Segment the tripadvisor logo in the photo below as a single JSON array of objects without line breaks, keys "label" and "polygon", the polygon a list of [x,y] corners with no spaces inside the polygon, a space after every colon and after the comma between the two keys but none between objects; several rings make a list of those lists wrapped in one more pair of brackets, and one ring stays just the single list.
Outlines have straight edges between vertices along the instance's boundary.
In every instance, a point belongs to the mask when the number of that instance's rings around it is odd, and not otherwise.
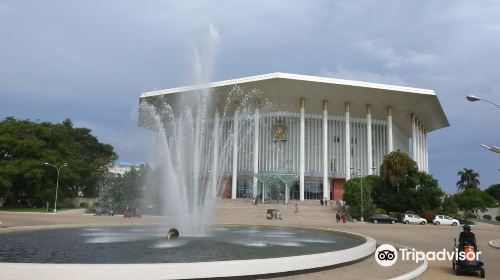
[{"label": "tripadvisor logo", "polygon": [[428,261],[467,261],[471,262],[480,260],[481,251],[468,250],[460,251],[456,247],[452,252],[445,249],[438,251],[431,251],[425,252],[407,248],[402,248],[396,249],[393,245],[387,244],[382,244],[375,250],[375,259],[378,264],[382,266],[387,267],[394,265],[398,259],[398,250],[402,261],[413,261],[417,263],[427,260]]},{"label": "tripadvisor logo", "polygon": [[375,259],[378,264],[382,266],[387,267],[394,265],[397,261],[398,257],[398,253],[395,247],[389,244],[382,244],[376,249],[375,254]]}]

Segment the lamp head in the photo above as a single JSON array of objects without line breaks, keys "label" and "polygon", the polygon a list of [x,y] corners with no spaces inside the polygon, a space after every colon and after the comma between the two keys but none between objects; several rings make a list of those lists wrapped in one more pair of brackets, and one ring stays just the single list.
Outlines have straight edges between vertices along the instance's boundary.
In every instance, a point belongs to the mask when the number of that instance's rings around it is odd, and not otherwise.
[{"label": "lamp head", "polygon": [[479,97],[473,95],[470,95],[466,96],[466,99],[471,102],[473,102],[481,100]]},{"label": "lamp head", "polygon": [[48,165],[48,163],[46,162],[43,164]]}]

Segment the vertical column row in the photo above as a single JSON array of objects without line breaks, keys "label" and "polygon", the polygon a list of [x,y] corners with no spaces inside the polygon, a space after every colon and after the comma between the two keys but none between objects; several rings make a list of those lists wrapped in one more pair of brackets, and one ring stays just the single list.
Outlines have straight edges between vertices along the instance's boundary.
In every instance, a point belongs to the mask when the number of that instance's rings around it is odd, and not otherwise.
[{"label": "vertical column row", "polygon": [[392,120],[392,108],[390,105],[387,109],[387,136],[388,142],[387,153],[391,153],[393,150],[393,139]]},{"label": "vertical column row", "polygon": [[426,172],[429,172],[428,153],[429,155],[428,150],[427,133],[426,129],[424,129],[424,150],[425,148],[424,157],[424,163]]},{"label": "vertical column row", "polygon": [[232,186],[231,197],[232,199],[236,199],[237,182],[237,178],[238,156],[238,142],[239,110],[239,103],[235,101],[235,107],[233,123],[233,154],[232,175]]},{"label": "vertical column row", "polygon": [[328,172],[328,123],[327,100],[323,100],[323,197],[329,197],[329,193]]},{"label": "vertical column row", "polygon": [[418,170],[425,172],[429,172],[428,161],[428,153],[427,134],[426,130],[424,126],[421,121],[416,118],[415,114],[411,114],[412,146],[412,159],[417,162]]},{"label": "vertical column row", "polygon": [[300,160],[299,167],[299,197],[302,202],[304,199],[304,181],[305,159],[305,98],[301,97],[303,98],[300,98],[300,140],[299,138],[300,153],[299,162]]},{"label": "vertical column row", "polygon": [[346,181],[350,179],[351,175],[351,147],[350,126],[350,105],[347,101],[345,104],[345,171]]},{"label": "vertical column row", "polygon": [[218,185],[217,179],[218,175],[218,167],[219,145],[219,126],[220,128],[219,119],[219,106],[220,105],[216,104],[216,110],[214,119],[213,146],[212,167],[211,174],[212,196],[216,197],[218,193],[217,191]]},{"label": "vertical column row", "polygon": [[258,99],[257,98],[256,103],[254,117],[254,137],[253,168],[253,195],[256,196],[257,194],[257,186],[258,182],[257,178],[258,170],[259,164],[258,166],[259,158],[259,140],[260,118],[260,100]]},{"label": "vertical column row", "polygon": [[416,138],[416,119],[414,114],[411,114],[411,124],[412,142],[412,159],[415,160],[416,160],[417,156],[416,149],[417,149]]},{"label": "vertical column row", "polygon": [[[351,124],[350,111],[350,102],[345,102],[345,111],[344,128],[340,127],[340,131],[345,135],[339,136],[335,135],[332,139],[333,143],[343,138],[345,147],[342,152],[344,157],[344,172],[346,180],[351,179],[352,155],[352,145],[356,144],[360,147],[356,149],[358,156],[354,158],[357,167],[362,169],[366,166],[366,174],[373,174],[374,158],[374,151],[381,153],[386,147],[388,153],[393,150],[392,118],[392,107],[387,107],[387,130],[380,124],[373,124],[371,103],[367,105],[366,130],[363,126],[363,120],[354,120],[355,123]],[[323,191],[323,196],[329,196],[328,169],[337,170],[336,164],[339,159],[334,159],[329,162],[328,143],[328,100],[323,100],[322,130],[318,119],[314,130],[317,141],[315,153],[322,167]],[[306,127],[305,112],[305,98],[300,98],[299,138],[299,152],[298,156],[299,170],[299,194],[300,200],[304,200],[305,181],[304,181],[306,162],[305,132]],[[417,160],[420,170],[427,170],[427,150],[425,129],[412,113],[412,124],[413,158]],[[238,154],[239,126],[244,124],[240,124],[239,115],[239,104],[235,102],[234,116],[232,126],[233,136],[232,177],[232,198],[236,199],[238,168]],[[257,194],[257,175],[259,171],[259,152],[259,145],[263,136],[260,132],[260,116],[259,101],[257,101],[254,117],[253,174],[253,193]],[[217,164],[218,146],[218,124],[214,130],[214,153],[212,165],[214,176],[218,168]],[[282,161],[293,165],[295,161],[293,153],[290,157],[280,159],[276,157],[276,163]],[[352,144],[352,124],[357,142]],[[219,113],[217,108],[215,124],[219,122]],[[217,184],[212,177],[212,184],[215,189]],[[379,140],[375,141],[373,128],[375,133]],[[314,170],[319,170],[321,166],[317,166]],[[289,170],[285,165],[282,170]],[[322,149],[319,144],[322,138]],[[249,153],[247,161],[252,157]],[[332,124],[336,123],[332,119]],[[374,150],[374,141],[376,145]],[[265,168],[262,164],[261,168]]]},{"label": "vertical column row", "polygon": [[367,107],[367,161],[368,175],[372,175],[373,160],[372,157],[373,154],[372,149],[372,127],[371,108],[371,104],[368,104]]}]

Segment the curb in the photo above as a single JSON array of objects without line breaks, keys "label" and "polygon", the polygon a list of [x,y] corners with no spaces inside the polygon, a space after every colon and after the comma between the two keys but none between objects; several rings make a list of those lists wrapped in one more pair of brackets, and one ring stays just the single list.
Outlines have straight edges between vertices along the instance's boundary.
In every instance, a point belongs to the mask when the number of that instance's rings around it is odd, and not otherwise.
[{"label": "curb", "polygon": [[421,275],[427,270],[428,266],[428,262],[425,258],[424,261],[422,265],[421,265],[416,269],[403,275],[393,278],[389,279],[392,280],[406,280],[413,279]]},{"label": "curb", "polygon": [[496,249],[499,249],[500,251],[500,245],[497,245],[493,243],[496,241],[498,243],[500,243],[500,239],[496,239],[496,240],[490,240],[488,244],[492,247]]},{"label": "curb", "polygon": [[[391,280],[407,280],[414,279],[423,274],[428,268],[428,263],[427,259],[424,258],[423,263],[417,268],[405,274],[392,278],[388,279]],[[397,247],[410,249],[411,248],[403,245],[392,243],[388,243]]]}]

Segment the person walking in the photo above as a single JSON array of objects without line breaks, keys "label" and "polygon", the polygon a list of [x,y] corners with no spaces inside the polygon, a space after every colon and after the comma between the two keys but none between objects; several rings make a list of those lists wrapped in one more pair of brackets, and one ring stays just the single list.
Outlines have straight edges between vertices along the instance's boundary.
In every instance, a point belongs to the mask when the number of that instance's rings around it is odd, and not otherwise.
[{"label": "person walking", "polygon": [[342,213],[341,218],[344,224],[345,222],[346,224],[347,219],[347,215],[344,211],[344,213]]},{"label": "person walking", "polygon": [[339,223],[340,219],[340,214],[338,210],[336,213],[336,222]]}]

